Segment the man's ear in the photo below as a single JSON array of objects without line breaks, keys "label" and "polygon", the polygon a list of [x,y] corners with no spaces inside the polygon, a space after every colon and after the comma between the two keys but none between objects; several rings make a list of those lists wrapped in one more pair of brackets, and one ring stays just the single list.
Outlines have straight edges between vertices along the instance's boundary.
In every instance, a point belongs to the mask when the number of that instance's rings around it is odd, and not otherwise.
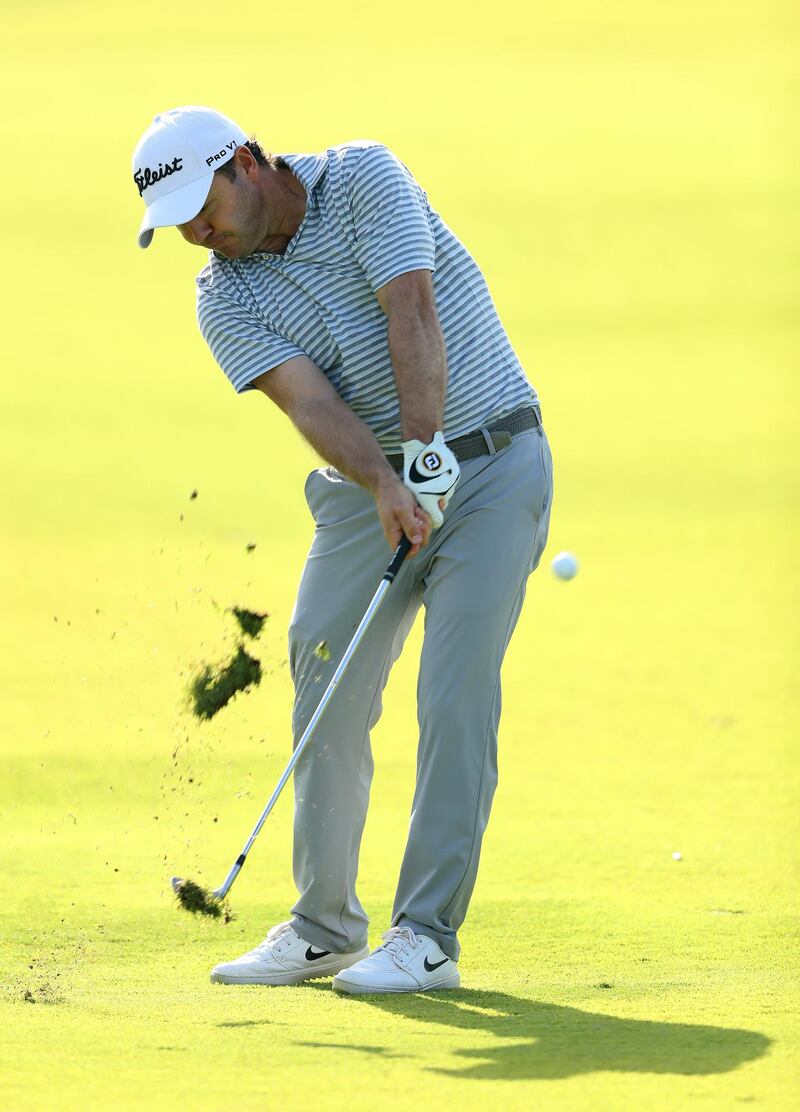
[{"label": "man's ear", "polygon": [[258,170],[258,164],[252,153],[246,146],[242,145],[237,148],[233,160],[237,168],[242,170],[247,176],[251,176]]}]

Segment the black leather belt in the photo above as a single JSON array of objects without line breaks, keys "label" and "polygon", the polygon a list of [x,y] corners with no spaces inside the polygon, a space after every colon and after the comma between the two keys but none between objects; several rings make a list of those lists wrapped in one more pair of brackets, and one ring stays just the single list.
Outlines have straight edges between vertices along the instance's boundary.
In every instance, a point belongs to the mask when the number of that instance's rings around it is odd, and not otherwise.
[{"label": "black leather belt", "polygon": [[[447,441],[447,445],[460,462],[488,454],[492,454],[508,446],[516,434],[542,425],[541,409],[538,404],[521,408],[472,433]],[[386,456],[389,463],[396,471],[403,472],[404,458],[402,454]]]}]

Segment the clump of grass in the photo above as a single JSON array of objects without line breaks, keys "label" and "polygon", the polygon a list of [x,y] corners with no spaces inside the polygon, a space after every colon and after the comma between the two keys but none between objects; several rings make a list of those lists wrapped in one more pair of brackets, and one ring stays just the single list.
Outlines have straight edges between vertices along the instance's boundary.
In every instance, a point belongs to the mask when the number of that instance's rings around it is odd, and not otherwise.
[{"label": "clump of grass", "polygon": [[323,640],[315,647],[314,652],[318,658],[324,661],[330,660],[331,656],[327,641]]},{"label": "clump of grass", "polygon": [[183,879],[176,883],[174,887],[175,894],[179,904],[183,909],[193,914],[200,914],[214,918],[221,918],[226,925],[233,920],[234,915],[227,901],[216,896],[209,890],[188,879]]},{"label": "clump of grass", "polygon": [[254,639],[258,638],[265,622],[270,615],[266,613],[261,613],[238,607],[232,607],[231,611],[236,619],[242,632],[246,635]]},{"label": "clump of grass", "polygon": [[262,669],[259,661],[247,653],[243,646],[239,643],[235,654],[226,664],[214,666],[206,664],[190,682],[189,694],[191,699],[195,716],[204,719],[210,719],[222,709],[236,694],[260,683],[262,675]]},{"label": "clump of grass", "polygon": [[63,1003],[63,997],[59,996],[55,988],[49,984],[45,983],[40,985],[34,989],[26,988],[22,994],[22,998],[25,1002],[33,1004],[44,1004],[49,1005]]}]

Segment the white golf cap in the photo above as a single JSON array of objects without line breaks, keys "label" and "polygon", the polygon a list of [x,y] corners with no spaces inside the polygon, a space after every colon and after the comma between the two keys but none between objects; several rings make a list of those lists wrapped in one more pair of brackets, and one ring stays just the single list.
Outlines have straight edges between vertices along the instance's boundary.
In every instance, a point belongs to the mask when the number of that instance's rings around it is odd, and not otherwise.
[{"label": "white golf cap", "polygon": [[151,243],[154,228],[183,224],[194,218],[204,205],[212,184],[214,170],[232,158],[237,148],[247,141],[246,134],[229,118],[209,108],[200,106],[182,106],[157,115],[136,146],[132,162],[134,180],[147,207],[138,234],[139,247],[145,248]]}]

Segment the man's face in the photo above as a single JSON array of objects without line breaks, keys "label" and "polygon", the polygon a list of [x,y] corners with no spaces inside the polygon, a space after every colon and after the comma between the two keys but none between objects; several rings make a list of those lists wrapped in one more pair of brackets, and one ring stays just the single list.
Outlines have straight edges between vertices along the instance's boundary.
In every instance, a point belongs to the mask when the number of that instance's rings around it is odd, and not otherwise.
[{"label": "man's face", "polygon": [[183,237],[189,243],[213,250],[229,258],[240,258],[253,252],[263,240],[268,223],[264,209],[262,196],[257,186],[238,165],[234,182],[218,172],[214,176],[210,191],[202,209],[192,220],[177,227]]}]

